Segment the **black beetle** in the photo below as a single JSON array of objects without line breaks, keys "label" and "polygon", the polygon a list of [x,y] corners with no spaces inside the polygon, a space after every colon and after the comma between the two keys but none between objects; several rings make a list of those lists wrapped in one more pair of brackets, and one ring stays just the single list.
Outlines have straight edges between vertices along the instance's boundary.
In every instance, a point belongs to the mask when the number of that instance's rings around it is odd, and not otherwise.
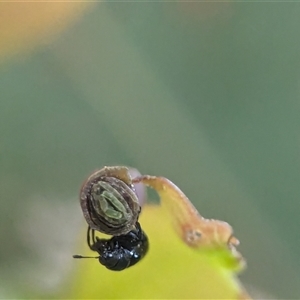
[{"label": "black beetle", "polygon": [[[95,230],[88,227],[87,236],[87,242],[90,249],[99,253],[99,256],[93,258],[98,258],[100,263],[110,270],[116,271],[120,271],[130,267],[134,265],[142,259],[146,254],[149,248],[148,237],[141,228],[141,227],[138,221],[136,224],[136,229],[132,230],[126,234],[113,237],[109,239],[103,239],[95,236]],[[84,256],[78,255],[74,255],[73,258],[91,258]]]}]

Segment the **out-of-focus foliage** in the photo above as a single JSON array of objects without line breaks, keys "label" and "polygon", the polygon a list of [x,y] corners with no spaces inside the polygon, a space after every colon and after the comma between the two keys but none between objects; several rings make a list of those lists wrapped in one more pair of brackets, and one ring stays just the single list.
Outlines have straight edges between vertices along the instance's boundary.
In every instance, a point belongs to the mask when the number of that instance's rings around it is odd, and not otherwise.
[{"label": "out-of-focus foliage", "polygon": [[[247,259],[248,269],[240,278],[243,282],[267,294],[262,298],[299,298],[300,286],[298,256],[299,207],[300,187],[299,132],[300,124],[299,113],[300,43],[299,39],[300,7],[298,3],[233,3],[107,2],[97,4],[76,23],[56,39],[50,34],[52,42],[46,45],[47,33],[28,40],[28,49],[43,43],[29,56],[20,50],[16,60],[4,58],[0,71],[1,98],[0,109],[0,232],[2,243],[0,249],[0,295],[3,299],[32,297],[37,294],[55,294],[79,263],[71,257],[84,242],[82,232],[85,227],[78,203],[78,191],[84,177],[92,171],[105,165],[133,165],[144,173],[162,175],[179,184],[193,202],[206,216],[228,221],[241,241],[239,249]],[[10,17],[1,9],[0,32],[11,33],[31,4],[10,3],[16,7],[21,7],[24,14],[4,23]],[[6,54],[11,44],[23,41],[23,31],[15,31],[17,39],[0,41]],[[43,28],[45,17],[34,18],[35,13],[30,13],[36,28]],[[63,15],[52,11],[51,22],[57,25],[55,18]]]},{"label": "out-of-focus foliage", "polygon": [[0,3],[0,62],[6,58],[19,53],[33,49],[36,45],[49,43],[53,38],[54,35],[59,32],[80,15],[90,4],[84,1],[80,2],[64,2],[55,0],[53,1],[39,3],[37,2],[4,2]]}]

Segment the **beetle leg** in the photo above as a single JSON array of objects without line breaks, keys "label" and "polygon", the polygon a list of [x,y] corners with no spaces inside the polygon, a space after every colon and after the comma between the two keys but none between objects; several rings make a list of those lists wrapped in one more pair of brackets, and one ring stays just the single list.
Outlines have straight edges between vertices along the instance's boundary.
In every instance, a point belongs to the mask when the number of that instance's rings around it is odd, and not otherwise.
[{"label": "beetle leg", "polygon": [[95,242],[95,234],[94,230],[89,227],[91,226],[88,226],[87,235],[87,243],[90,249],[94,251],[93,249],[93,245]]},{"label": "beetle leg", "polygon": [[141,226],[139,222],[137,222],[135,226],[137,231],[137,235],[140,239],[142,237],[143,233]]}]

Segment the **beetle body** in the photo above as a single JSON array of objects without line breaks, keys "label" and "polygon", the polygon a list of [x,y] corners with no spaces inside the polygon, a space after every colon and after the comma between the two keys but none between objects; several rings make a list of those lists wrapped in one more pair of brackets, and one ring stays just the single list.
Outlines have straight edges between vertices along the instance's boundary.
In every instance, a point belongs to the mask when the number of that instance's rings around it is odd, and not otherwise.
[{"label": "beetle body", "polygon": [[108,269],[115,271],[120,271],[130,267],[134,265],[142,259],[146,254],[148,250],[149,246],[148,239],[146,235],[141,228],[139,223],[137,221],[136,228],[124,235],[114,236],[110,239],[101,239],[95,236],[95,231],[89,227],[87,235],[88,240],[88,244],[91,250],[99,253],[99,262],[103,265]]}]

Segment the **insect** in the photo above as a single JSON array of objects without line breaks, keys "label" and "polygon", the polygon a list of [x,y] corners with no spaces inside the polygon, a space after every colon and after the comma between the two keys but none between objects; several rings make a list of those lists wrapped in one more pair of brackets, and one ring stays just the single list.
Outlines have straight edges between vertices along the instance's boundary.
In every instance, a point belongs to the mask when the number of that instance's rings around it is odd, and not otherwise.
[{"label": "insect", "polygon": [[75,258],[98,258],[100,263],[110,270],[116,271],[120,271],[130,267],[134,265],[142,259],[146,254],[148,250],[149,246],[148,240],[147,236],[141,228],[139,222],[136,223],[136,228],[127,233],[127,234],[115,236],[109,239],[102,239],[94,235],[96,231],[89,226],[87,233],[87,242],[90,249],[99,253],[99,256],[95,257],[92,257],[77,255],[72,256]]}]

